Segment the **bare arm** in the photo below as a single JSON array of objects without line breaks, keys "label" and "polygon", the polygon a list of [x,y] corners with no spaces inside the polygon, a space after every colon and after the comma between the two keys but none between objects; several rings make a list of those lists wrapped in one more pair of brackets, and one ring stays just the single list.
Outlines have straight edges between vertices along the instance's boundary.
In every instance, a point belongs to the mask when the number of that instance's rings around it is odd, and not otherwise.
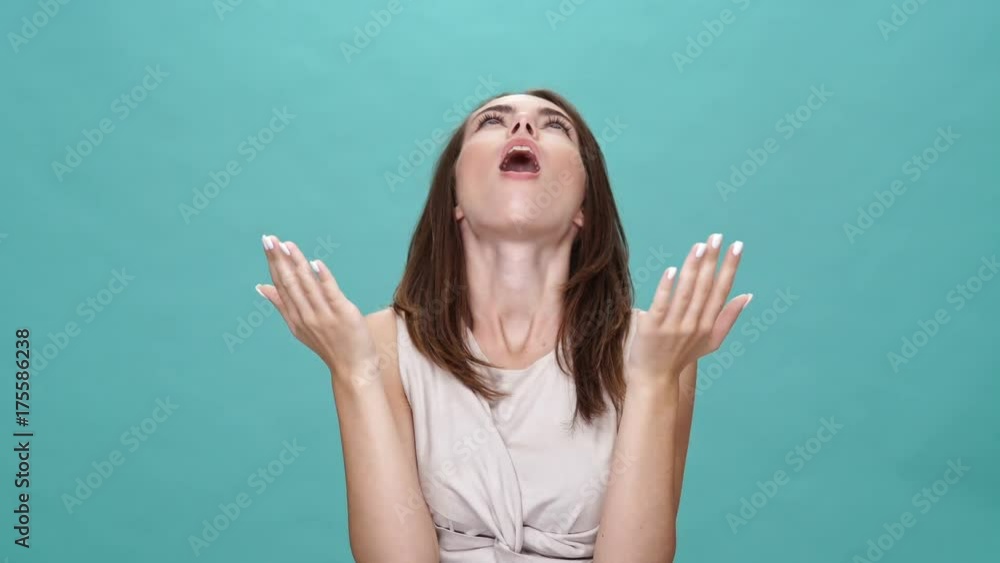
[{"label": "bare arm", "polygon": [[681,372],[678,390],[679,394],[676,423],[676,449],[674,469],[674,495],[678,506],[675,510],[675,516],[679,509],[679,505],[682,489],[682,484],[685,468],[693,417],[694,402],[696,394],[697,372],[697,362],[692,362]]},{"label": "bare arm", "polygon": [[594,563],[610,563],[621,560],[637,563],[671,563],[676,551],[676,520],[691,425],[698,359],[718,349],[751,296],[745,296],[726,303],[743,243],[734,243],[724,258],[722,269],[716,279],[716,270],[722,239],[721,234],[713,234],[707,242],[693,245],[677,277],[677,268],[668,268],[662,276],[649,311],[640,314],[628,359],[626,374],[627,387],[621,423],[615,445],[615,461],[624,460],[624,468],[614,467],[606,494]]},{"label": "bare arm", "polygon": [[400,380],[397,357],[395,319],[390,308],[365,316],[378,350],[380,367],[375,372],[333,375],[333,389],[341,432],[346,474],[351,551],[358,563],[438,563],[439,548],[433,523],[420,488],[416,464],[411,412]]},{"label": "bare arm", "polygon": [[676,475],[678,399],[677,381],[673,378],[664,377],[657,380],[628,385],[621,422],[615,444],[614,464],[605,497],[599,535],[595,544],[594,563],[614,563],[622,561],[633,563],[670,563],[675,553],[676,489],[679,479]]}]

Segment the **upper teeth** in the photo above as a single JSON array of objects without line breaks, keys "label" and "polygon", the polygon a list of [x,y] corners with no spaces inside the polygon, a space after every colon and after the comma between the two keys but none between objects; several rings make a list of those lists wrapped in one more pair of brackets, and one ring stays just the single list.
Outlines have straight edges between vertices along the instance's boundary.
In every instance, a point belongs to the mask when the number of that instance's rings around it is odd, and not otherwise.
[{"label": "upper teeth", "polygon": [[518,151],[523,151],[532,152],[531,148],[527,146],[523,145],[515,145],[509,149],[507,155],[509,155],[513,152]]}]

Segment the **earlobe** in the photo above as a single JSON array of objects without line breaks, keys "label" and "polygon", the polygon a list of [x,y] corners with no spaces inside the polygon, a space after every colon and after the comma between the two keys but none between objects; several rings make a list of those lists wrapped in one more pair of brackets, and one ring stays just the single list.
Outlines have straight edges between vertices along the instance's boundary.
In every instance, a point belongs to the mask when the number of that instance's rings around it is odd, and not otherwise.
[{"label": "earlobe", "polygon": [[456,205],[454,208],[454,217],[456,221],[461,221],[464,217],[464,213],[461,208],[461,207]]},{"label": "earlobe", "polygon": [[584,216],[582,210],[579,210],[573,220],[574,223],[578,228],[582,229],[584,224]]}]

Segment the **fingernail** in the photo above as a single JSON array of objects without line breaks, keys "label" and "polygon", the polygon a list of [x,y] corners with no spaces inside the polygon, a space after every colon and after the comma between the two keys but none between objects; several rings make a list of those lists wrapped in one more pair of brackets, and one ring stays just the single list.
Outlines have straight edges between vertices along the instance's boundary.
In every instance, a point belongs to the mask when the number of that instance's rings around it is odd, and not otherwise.
[{"label": "fingernail", "polygon": [[749,304],[753,297],[753,293],[749,293],[747,299],[741,309],[741,310],[745,309]]},{"label": "fingernail", "polygon": [[743,248],[743,242],[741,241],[737,241],[733,244],[732,251],[732,252],[734,256],[738,256],[741,252]]},{"label": "fingernail", "polygon": [[273,249],[273,243],[270,239],[268,235],[263,235],[262,237],[262,241],[264,246],[266,250],[270,250]]},{"label": "fingernail", "polygon": [[672,280],[674,277],[676,273],[677,269],[676,267],[669,267],[666,272],[666,276],[668,280]]},{"label": "fingernail", "polygon": [[318,260],[314,260],[309,262],[314,272],[318,274],[320,273],[320,270],[318,264]]},{"label": "fingernail", "polygon": [[260,284],[256,284],[254,287],[255,290],[261,297],[267,298],[263,293],[260,288],[261,286]]},{"label": "fingernail", "polygon": [[279,245],[285,254],[290,256],[291,253],[289,248],[286,246],[285,242],[280,242]]},{"label": "fingernail", "polygon": [[719,248],[722,240],[722,233],[717,233],[710,236],[710,241],[711,247],[714,249]]},{"label": "fingernail", "polygon": [[696,258],[700,258],[704,253],[706,249],[706,247],[705,243],[698,243],[696,246],[696,253],[695,251]]}]

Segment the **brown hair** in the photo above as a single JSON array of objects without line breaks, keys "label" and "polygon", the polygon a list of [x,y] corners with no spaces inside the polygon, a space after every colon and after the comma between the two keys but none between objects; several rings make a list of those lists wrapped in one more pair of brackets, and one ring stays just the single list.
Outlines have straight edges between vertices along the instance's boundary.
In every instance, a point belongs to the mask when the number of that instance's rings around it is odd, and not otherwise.
[{"label": "brown hair", "polygon": [[[583,205],[584,225],[572,243],[568,281],[563,286],[563,316],[558,334],[556,356],[560,367],[574,377],[577,400],[573,423],[580,417],[587,423],[606,412],[608,397],[619,419],[624,399],[624,345],[628,331],[634,291],[628,268],[628,247],[608,178],[604,158],[595,137],[575,107],[557,93],[544,89],[523,92],[551,102],[566,112],[576,124],[580,154],[587,175]],[[404,273],[393,297],[392,309],[403,316],[414,347],[431,361],[449,372],[467,387],[490,402],[506,396],[492,387],[475,365],[495,367],[476,358],[465,339],[465,330],[473,325],[468,296],[463,241],[453,212],[456,204],[454,167],[462,148],[467,118],[453,132],[436,165],[425,206],[412,236]],[[492,99],[511,95],[505,92]]]}]

